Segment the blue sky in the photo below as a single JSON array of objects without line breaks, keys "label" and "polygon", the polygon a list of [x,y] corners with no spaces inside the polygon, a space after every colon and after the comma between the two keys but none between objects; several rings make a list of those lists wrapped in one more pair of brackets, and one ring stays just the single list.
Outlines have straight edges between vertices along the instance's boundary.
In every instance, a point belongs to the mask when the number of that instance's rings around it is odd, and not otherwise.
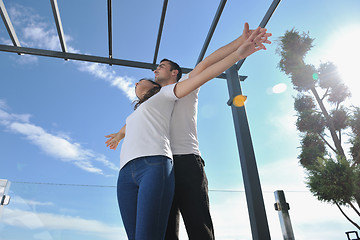
[{"label": "blue sky", "polygon": [[[31,56],[0,52],[0,178],[12,181],[10,190],[11,204],[3,209],[0,224],[0,240],[41,239],[45,240],[60,239],[126,239],[117,206],[115,188],[119,163],[119,150],[113,151],[106,148],[104,135],[117,131],[122,127],[127,116],[132,112],[133,84],[142,77],[153,77],[153,73],[148,70]],[[293,108],[293,92],[290,80],[277,68],[280,57],[276,53],[276,41],[285,31],[293,28],[310,33],[315,40],[313,49],[306,60],[314,65],[331,60],[338,65],[345,82],[352,90],[359,89],[356,60],[360,53],[356,45],[360,35],[360,2],[356,0],[335,1],[283,0],[266,27],[273,33],[271,46],[246,60],[238,74],[249,77],[242,83],[243,93],[248,96],[246,109],[261,181],[272,240],[282,238],[277,212],[273,208],[274,198],[273,191],[283,189],[291,208],[290,214],[296,239],[346,239],[344,231],[355,230],[334,206],[317,201],[306,188],[304,172],[298,164],[299,140],[295,125],[296,118]],[[231,112],[226,103],[229,97],[225,80],[215,79],[201,88],[199,99],[198,132],[202,155],[206,162],[206,170],[209,182],[211,210],[217,239],[252,239]],[[172,59],[184,67],[194,67],[219,3],[214,0],[183,1],[169,1],[158,59],[167,58]],[[113,1],[113,58],[152,62],[162,6],[162,1]],[[108,56],[106,1],[59,1],[59,8],[69,52]],[[49,1],[3,0],[22,46],[60,51],[59,43]],[[265,0],[243,1],[228,0],[206,55],[236,38],[241,33],[245,20],[254,28],[258,25],[271,3]],[[0,27],[0,44],[12,44],[2,21]],[[359,106],[360,98],[353,91],[352,103]],[[185,240],[184,228],[181,227],[181,237]]]}]

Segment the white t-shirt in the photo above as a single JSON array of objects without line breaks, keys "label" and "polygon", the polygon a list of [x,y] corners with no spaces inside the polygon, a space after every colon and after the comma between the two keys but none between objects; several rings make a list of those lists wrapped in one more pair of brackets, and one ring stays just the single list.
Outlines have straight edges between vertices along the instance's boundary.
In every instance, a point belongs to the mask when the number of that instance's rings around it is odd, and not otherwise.
[{"label": "white t-shirt", "polygon": [[174,105],[174,103],[177,98],[174,93],[174,89],[175,83],[161,88],[159,92],[140,105],[132,114],[127,117],[126,122],[126,128],[125,137],[122,146],[120,156],[120,169],[128,162],[139,157],[159,155],[167,156],[172,159],[172,154],[170,146],[169,134],[170,128],[170,120]]},{"label": "white t-shirt", "polygon": [[[170,123],[170,139],[171,147],[173,155],[182,154],[193,154],[200,155],[198,140],[197,135],[197,118],[198,98],[198,94],[200,87],[186,96],[180,99],[175,102],[174,108]],[[179,80],[179,82],[184,80],[188,78],[188,73]]]}]

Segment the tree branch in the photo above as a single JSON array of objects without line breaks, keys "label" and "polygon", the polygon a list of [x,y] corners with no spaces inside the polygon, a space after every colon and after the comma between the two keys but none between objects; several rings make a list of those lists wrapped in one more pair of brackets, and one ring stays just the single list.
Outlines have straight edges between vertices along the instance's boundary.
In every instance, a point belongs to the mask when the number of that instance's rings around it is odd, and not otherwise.
[{"label": "tree branch", "polygon": [[316,90],[315,87],[312,87],[311,90],[316,99],[323,114],[327,122],[331,136],[333,140],[337,151],[335,152],[338,154],[345,157],[345,154],[338,137],[335,129],[334,124],[325,107]]},{"label": "tree branch", "polygon": [[341,128],[338,132],[339,137],[338,135],[340,143],[341,143],[342,136],[341,133]]},{"label": "tree branch", "polygon": [[321,101],[323,101],[325,97],[329,95],[328,93],[329,89],[329,86],[321,99]]},{"label": "tree branch", "polygon": [[335,152],[333,153],[337,153],[336,149],[331,146],[330,143],[328,143],[324,137],[320,134],[318,134],[320,138],[324,141],[329,148]]},{"label": "tree branch", "polygon": [[337,207],[338,207],[341,212],[349,222],[350,222],[360,230],[360,226],[350,219],[343,211],[340,206],[336,201],[335,203]]},{"label": "tree branch", "polygon": [[360,213],[351,202],[347,203],[352,207],[355,212],[360,216]]}]

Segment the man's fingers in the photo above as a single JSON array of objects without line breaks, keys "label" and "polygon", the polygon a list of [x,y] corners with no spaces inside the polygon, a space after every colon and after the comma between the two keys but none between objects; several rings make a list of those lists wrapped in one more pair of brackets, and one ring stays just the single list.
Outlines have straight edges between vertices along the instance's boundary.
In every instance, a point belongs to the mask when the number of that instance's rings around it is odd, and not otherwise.
[{"label": "man's fingers", "polygon": [[259,35],[260,31],[261,28],[259,26],[258,28],[254,30],[254,31],[250,36],[248,39],[249,41],[253,42],[255,38]]},{"label": "man's fingers", "polygon": [[248,22],[245,22],[244,27],[244,32],[248,32],[249,30],[249,26]]},{"label": "man's fingers", "polygon": [[258,33],[254,35],[254,40],[253,38],[252,42],[261,43],[266,39],[263,39],[263,37],[265,34],[266,33],[262,32],[259,31]]}]

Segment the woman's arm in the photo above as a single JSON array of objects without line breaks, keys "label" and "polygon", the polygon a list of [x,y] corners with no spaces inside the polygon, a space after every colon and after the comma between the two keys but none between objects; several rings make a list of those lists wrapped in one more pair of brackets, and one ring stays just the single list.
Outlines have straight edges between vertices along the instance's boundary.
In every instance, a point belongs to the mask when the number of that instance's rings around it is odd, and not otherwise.
[{"label": "woman's arm", "polygon": [[221,60],[215,63],[198,74],[194,76],[189,76],[189,78],[181,82],[177,83],[174,89],[174,93],[178,98],[182,98],[201,86],[208,81],[216,77],[222,73],[229,68],[238,61],[245,58],[258,51],[262,49],[267,50],[263,44],[263,43],[267,43],[267,39],[264,37],[267,31],[261,31],[260,26],[246,39],[244,39],[244,42],[233,52]]},{"label": "woman's arm", "polygon": [[105,136],[106,138],[110,138],[105,142],[107,147],[110,147],[110,149],[116,150],[117,147],[119,143],[125,136],[126,128],[126,123],[120,130],[118,133],[110,134]]}]

